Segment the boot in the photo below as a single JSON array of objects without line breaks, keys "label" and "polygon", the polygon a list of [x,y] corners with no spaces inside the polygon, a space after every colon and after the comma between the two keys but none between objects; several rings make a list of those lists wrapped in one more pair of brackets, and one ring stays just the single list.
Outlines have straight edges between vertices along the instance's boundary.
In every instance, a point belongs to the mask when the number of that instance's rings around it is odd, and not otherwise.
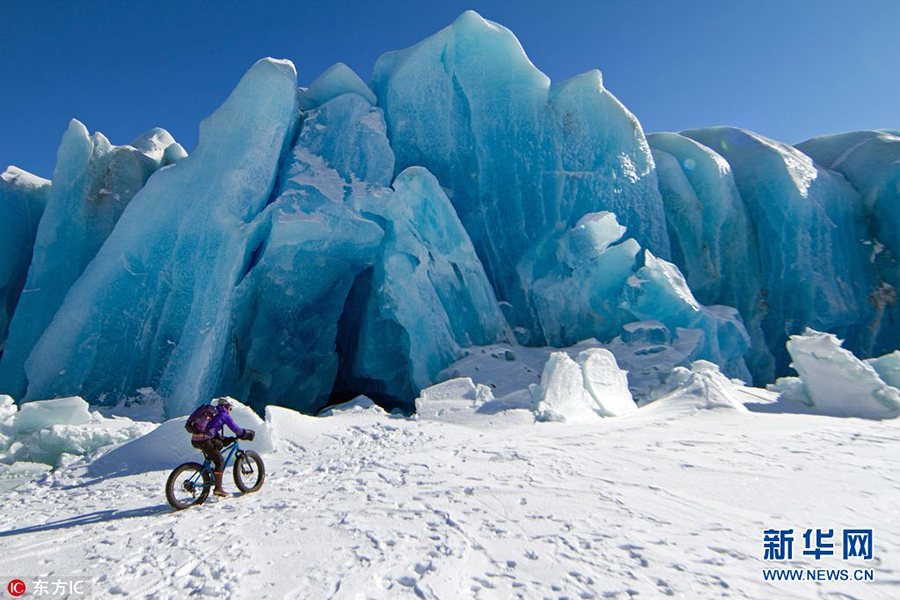
[{"label": "boot", "polygon": [[227,497],[230,495],[222,489],[223,472],[214,472],[214,486],[213,495],[220,497]]}]

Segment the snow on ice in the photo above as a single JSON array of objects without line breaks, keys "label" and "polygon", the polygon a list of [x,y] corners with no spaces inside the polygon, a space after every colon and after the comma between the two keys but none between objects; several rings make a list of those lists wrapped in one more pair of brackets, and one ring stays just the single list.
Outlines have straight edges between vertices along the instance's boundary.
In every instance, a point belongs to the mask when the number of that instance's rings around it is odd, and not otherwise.
[{"label": "snow on ice", "polygon": [[807,329],[802,335],[792,336],[786,345],[799,376],[800,388],[788,386],[788,393],[800,398],[824,414],[870,418],[881,418],[896,417],[900,412],[900,389],[896,388],[897,353],[870,361],[862,361],[841,346],[842,342],[835,335]]},{"label": "snow on ice", "polygon": [[18,408],[10,396],[0,396],[0,491],[19,484],[53,467],[63,465],[81,456],[89,456],[101,449],[139,437],[154,429],[155,425],[122,417],[107,418],[94,411],[90,411],[88,403],[77,397],[63,398],[32,402]]},{"label": "snow on ice", "polygon": [[616,416],[634,411],[636,407],[627,386],[626,373],[620,370],[613,355],[607,349],[591,348],[578,353],[577,363],[564,352],[553,352],[543,369],[540,386],[530,388],[534,398],[534,409],[538,420],[568,422],[606,416]]}]

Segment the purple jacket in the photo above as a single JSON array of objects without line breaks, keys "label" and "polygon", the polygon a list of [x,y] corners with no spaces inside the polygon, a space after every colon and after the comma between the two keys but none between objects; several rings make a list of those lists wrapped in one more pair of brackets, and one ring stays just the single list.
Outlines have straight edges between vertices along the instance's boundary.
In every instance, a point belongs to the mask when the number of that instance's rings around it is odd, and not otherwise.
[{"label": "purple jacket", "polygon": [[191,438],[196,439],[210,439],[221,434],[223,427],[227,425],[236,435],[240,437],[244,434],[244,429],[237,426],[226,408],[222,406],[217,406],[217,413],[208,423],[204,434],[196,434]]}]

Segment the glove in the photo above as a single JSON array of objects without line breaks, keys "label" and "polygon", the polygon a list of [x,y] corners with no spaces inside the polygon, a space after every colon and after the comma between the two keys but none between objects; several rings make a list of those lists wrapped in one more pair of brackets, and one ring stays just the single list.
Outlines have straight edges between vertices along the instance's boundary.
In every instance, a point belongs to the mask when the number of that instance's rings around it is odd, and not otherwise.
[{"label": "glove", "polygon": [[255,432],[253,430],[249,429],[244,429],[243,436],[242,434],[241,439],[248,441],[252,441],[253,440],[255,436]]}]

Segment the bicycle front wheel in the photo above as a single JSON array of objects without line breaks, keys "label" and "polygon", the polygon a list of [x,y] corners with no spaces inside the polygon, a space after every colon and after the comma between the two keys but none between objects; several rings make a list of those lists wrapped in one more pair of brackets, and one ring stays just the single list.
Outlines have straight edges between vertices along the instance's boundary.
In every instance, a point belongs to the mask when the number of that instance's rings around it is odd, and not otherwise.
[{"label": "bicycle front wheel", "polygon": [[212,478],[208,470],[204,470],[199,463],[190,462],[179,466],[169,476],[166,486],[166,495],[168,503],[176,510],[182,510],[192,506],[202,504],[207,498],[213,483]]},{"label": "bicycle front wheel", "polygon": [[253,451],[244,451],[238,457],[234,465],[233,469],[235,484],[242,493],[248,493],[258,491],[263,485],[265,478],[265,469],[264,464],[260,456]]}]

